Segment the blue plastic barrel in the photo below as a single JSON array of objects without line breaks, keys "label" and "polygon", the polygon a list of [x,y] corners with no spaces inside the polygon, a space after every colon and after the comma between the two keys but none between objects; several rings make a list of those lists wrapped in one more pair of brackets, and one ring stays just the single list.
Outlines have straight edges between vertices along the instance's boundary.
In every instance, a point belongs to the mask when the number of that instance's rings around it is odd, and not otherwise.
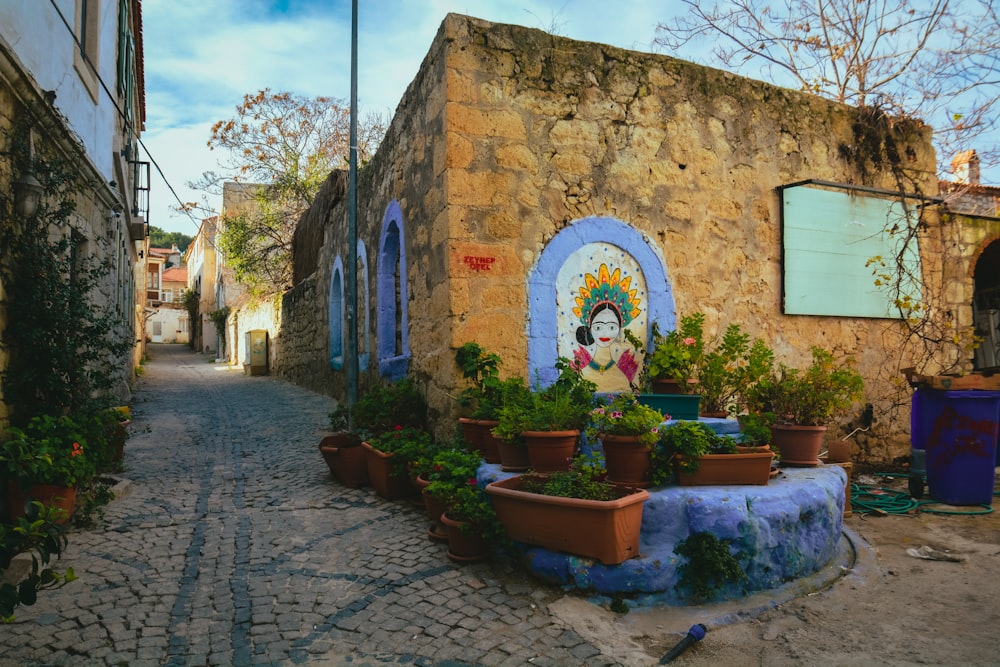
[{"label": "blue plastic barrel", "polygon": [[941,502],[954,505],[990,504],[993,499],[996,466],[998,461],[997,442],[1000,429],[1000,391],[946,391],[927,389],[916,389],[913,397],[911,417],[911,443],[913,450],[923,450],[929,494]]}]

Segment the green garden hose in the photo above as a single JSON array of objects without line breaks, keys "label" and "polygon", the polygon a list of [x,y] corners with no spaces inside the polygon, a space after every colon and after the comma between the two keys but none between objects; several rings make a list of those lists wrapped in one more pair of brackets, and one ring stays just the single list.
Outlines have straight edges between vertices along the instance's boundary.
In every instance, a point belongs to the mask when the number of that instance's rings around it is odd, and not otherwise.
[{"label": "green garden hose", "polygon": [[[966,510],[951,509],[947,510],[931,507],[944,504],[931,500],[918,500],[914,498],[907,492],[874,486],[855,483],[851,485],[851,504],[853,509],[863,514],[882,514],[905,515],[914,510],[935,514],[956,515],[975,515],[988,514],[993,511],[992,506],[987,504],[972,506]],[[894,478],[907,476],[905,474],[885,473],[876,473],[877,476]]]}]

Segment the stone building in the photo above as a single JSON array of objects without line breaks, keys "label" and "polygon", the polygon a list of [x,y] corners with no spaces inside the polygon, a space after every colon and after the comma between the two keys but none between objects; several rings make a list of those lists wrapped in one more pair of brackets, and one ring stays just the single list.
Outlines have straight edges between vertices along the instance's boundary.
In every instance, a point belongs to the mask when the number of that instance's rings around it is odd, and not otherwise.
[{"label": "stone building", "polygon": [[[140,0],[95,2],[8,2],[0,4],[0,150],[0,225],[14,236],[5,236],[2,261],[11,283],[0,287],[0,372],[7,372],[13,362],[8,337],[14,305],[9,299],[15,283],[32,279],[15,259],[11,244],[29,221],[41,220],[49,243],[67,242],[74,257],[71,273],[91,259],[107,267],[90,296],[95,309],[113,313],[118,323],[113,334],[126,342],[141,338],[144,309],[146,219],[148,215],[149,163],[140,160],[138,141],[145,119]],[[114,361],[112,392],[119,401],[127,400],[132,372],[141,357],[141,345],[136,345],[132,353]],[[64,169],[81,187],[70,195],[72,210],[68,216],[45,214],[60,204],[58,169]],[[0,399],[0,427],[7,424],[12,406]]]},{"label": "stone building", "polygon": [[[911,342],[893,305],[896,298],[915,295],[958,334],[972,329],[970,247],[956,248],[954,222],[943,222],[929,128],[916,121],[893,119],[662,55],[644,54],[449,14],[400,104],[382,145],[359,175],[357,248],[348,248],[345,175],[333,173],[295,233],[295,287],[285,294],[271,354],[272,372],[341,398],[345,397],[346,274],[357,274],[360,387],[410,374],[426,390],[439,436],[452,434],[461,377],[454,361],[455,349],[470,340],[503,357],[503,372],[543,383],[552,380],[556,358],[600,353],[574,337],[602,300],[616,302],[620,325],[646,341],[654,323],[669,331],[683,314],[704,312],[709,335],[735,322],[773,347],[780,362],[801,366],[815,344],[854,357],[867,381],[866,401],[872,403],[876,427],[858,437],[859,457],[885,458],[908,450],[907,389],[898,369],[968,366],[968,353],[925,349]],[[886,229],[893,218],[906,229],[919,230],[919,256],[910,247],[888,270],[901,293],[876,288],[868,258],[897,252],[899,235]],[[608,363],[603,380],[635,369]],[[623,382],[618,376],[601,387],[611,391]],[[902,274],[923,276],[914,286]]]}]

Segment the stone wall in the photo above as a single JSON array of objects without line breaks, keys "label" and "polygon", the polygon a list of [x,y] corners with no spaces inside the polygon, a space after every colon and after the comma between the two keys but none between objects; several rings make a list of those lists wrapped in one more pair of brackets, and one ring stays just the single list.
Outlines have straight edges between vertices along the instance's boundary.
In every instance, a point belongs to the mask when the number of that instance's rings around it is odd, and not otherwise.
[{"label": "stone wall", "polygon": [[[375,347],[375,268],[383,216],[391,202],[398,202],[406,232],[409,300],[410,373],[426,390],[439,435],[450,435],[461,378],[454,363],[454,349],[471,339],[503,357],[505,373],[529,376],[529,318],[539,304],[529,303],[528,281],[548,244],[563,231],[571,235],[581,221],[620,220],[649,244],[670,284],[667,304],[654,304],[673,316],[704,311],[710,335],[733,322],[771,344],[779,360],[794,365],[808,361],[810,345],[819,345],[856,356],[875,398],[878,429],[896,437],[880,439],[880,456],[902,451],[907,422],[889,423],[887,396],[900,390],[893,370],[884,368],[888,351],[900,348],[901,327],[891,320],[783,315],[781,305],[782,253],[777,186],[810,179],[894,189],[902,178],[916,191],[934,194],[937,187],[929,128],[918,123],[888,122],[821,99],[664,56],[639,53],[553,36],[540,31],[448,15],[400,105],[378,153],[359,175],[359,233],[370,265],[368,295],[359,308],[370,315],[370,347]],[[346,201],[336,198],[309,215],[325,219],[326,234],[313,271],[285,297],[280,339],[285,343],[276,354],[275,371],[338,397],[345,395],[345,374],[329,367],[329,286],[335,258],[348,258]],[[361,386],[380,380],[376,362],[361,370]],[[938,273],[941,265],[925,263],[925,272]],[[896,370],[910,360],[893,360]]]}]

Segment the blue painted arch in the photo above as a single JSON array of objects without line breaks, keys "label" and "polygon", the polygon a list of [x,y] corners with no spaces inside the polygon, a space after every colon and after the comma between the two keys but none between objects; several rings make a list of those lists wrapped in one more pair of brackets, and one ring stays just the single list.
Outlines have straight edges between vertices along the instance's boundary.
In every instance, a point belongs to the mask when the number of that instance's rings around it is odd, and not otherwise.
[{"label": "blue painted arch", "polygon": [[546,246],[529,276],[528,285],[529,316],[528,321],[528,377],[546,387],[558,377],[555,367],[558,356],[557,336],[556,281],[559,271],[571,254],[583,246],[592,243],[608,243],[617,246],[636,260],[644,275],[648,297],[648,322],[647,341],[654,322],[662,332],[673,330],[676,326],[675,306],[672,288],[664,261],[645,237],[631,226],[615,218],[593,216],[578,220],[559,232]]},{"label": "blue painted arch", "polygon": [[392,380],[402,379],[407,374],[411,355],[408,338],[408,306],[407,261],[403,217],[398,201],[392,199],[383,218],[377,266],[377,316],[376,329],[379,369],[381,375]]},{"label": "blue painted arch", "polygon": [[339,254],[335,259],[331,273],[329,293],[328,315],[329,345],[329,362],[332,369],[337,370],[343,370],[344,364],[345,342],[344,338],[345,326],[345,303],[343,261]]}]

